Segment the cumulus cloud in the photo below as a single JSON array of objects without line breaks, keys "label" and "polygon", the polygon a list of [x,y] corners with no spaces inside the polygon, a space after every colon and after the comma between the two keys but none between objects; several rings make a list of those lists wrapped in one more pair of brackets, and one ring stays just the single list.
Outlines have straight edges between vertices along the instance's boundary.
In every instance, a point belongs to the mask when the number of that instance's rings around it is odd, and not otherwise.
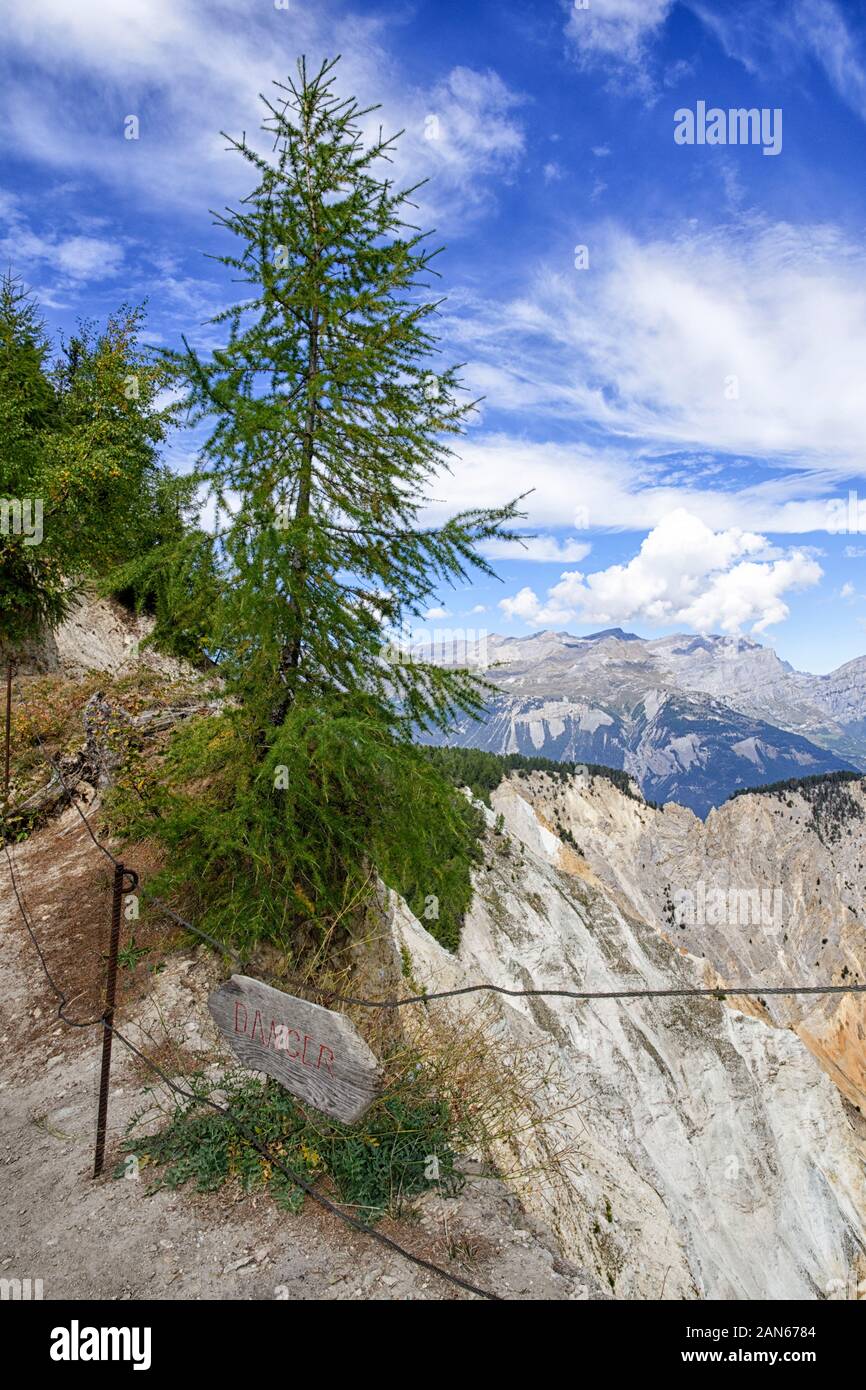
[{"label": "cumulus cloud", "polygon": [[628,562],[586,575],[578,571],[565,572],[542,601],[529,586],[499,603],[506,616],[530,622],[556,625],[577,621],[610,625],[640,618],[654,626],[683,626],[701,632],[736,633],[747,627],[756,634],[789,616],[784,594],[816,584],[823,573],[815,559],[801,550],[779,555],[760,534],[738,530],[715,531],[683,509],[673,512],[647,535],[637,554]]},{"label": "cumulus cloud", "polygon": [[539,618],[545,608],[534,591],[530,586],[525,586],[512,596],[499,601],[499,605],[508,619],[517,618],[529,622]]}]

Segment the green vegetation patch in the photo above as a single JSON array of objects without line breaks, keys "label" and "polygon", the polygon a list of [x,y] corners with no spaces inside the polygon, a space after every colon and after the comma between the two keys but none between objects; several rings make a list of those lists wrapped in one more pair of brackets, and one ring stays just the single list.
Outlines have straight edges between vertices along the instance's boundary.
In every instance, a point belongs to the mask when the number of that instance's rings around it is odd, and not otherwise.
[{"label": "green vegetation patch", "polygon": [[457,947],[462,919],[472,897],[471,868],[479,857],[480,815],[417,748],[394,740],[385,725],[366,716],[356,700],[334,699],[315,705],[294,704],[264,755],[250,740],[243,720],[232,710],[190,722],[176,731],[165,759],[145,776],[137,763],[122,775],[107,801],[106,812],[115,834],[135,838],[151,837],[167,851],[165,868],[146,887],[160,896],[179,894],[198,925],[242,953],[267,940],[297,963],[309,946],[317,949],[334,928],[347,923],[374,891],[377,873],[402,896],[431,933],[449,950]]},{"label": "green vegetation patch", "polygon": [[605,778],[626,796],[639,801],[644,800],[635,794],[628,774],[622,770],[592,763],[559,762],[548,758],[515,754],[501,755],[478,749],[461,747],[427,746],[424,751],[436,767],[455,785],[469,787],[475,797],[490,806],[490,794],[510,772],[517,772],[519,776],[526,776],[535,771],[543,772],[563,782],[577,773]]},{"label": "green vegetation patch", "polygon": [[[306,1195],[282,1169],[288,1169],[310,1185],[325,1180],[336,1198],[367,1221],[376,1221],[432,1187],[453,1196],[464,1182],[455,1167],[455,1124],[448,1103],[419,1084],[410,1093],[394,1094],[376,1101],[362,1121],[351,1128],[300,1107],[283,1088],[233,1069],[211,1086],[200,1074],[185,1082],[191,1098],[179,1100],[163,1130],[140,1137],[134,1134],[138,1121],[133,1119],[124,1150],[154,1172],[149,1190],[176,1189],[192,1181],[199,1192],[214,1192],[234,1180],[246,1193],[265,1188],[282,1207],[299,1211]],[[208,1100],[217,1089],[227,1113],[219,1113]],[[115,1169],[115,1177],[126,1176],[129,1156]]]}]

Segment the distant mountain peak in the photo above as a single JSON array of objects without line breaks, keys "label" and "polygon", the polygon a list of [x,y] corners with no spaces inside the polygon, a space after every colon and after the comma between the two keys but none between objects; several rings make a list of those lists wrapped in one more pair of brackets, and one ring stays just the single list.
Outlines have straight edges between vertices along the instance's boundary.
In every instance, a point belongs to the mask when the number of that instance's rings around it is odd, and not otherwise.
[{"label": "distant mountain peak", "polygon": [[480,720],[462,719],[448,740],[496,753],[543,757],[557,761],[601,764],[628,771],[652,801],[677,801],[702,815],[737,789],[798,777],[866,768],[866,656],[822,678],[791,670],[774,649],[751,638],[732,634],[679,632],[650,640],[613,626],[582,636],[546,629],[525,637],[493,638],[488,675],[495,689]]},{"label": "distant mountain peak", "polygon": [[598,641],[610,638],[614,638],[622,641],[639,641],[643,640],[637,634],[626,632],[619,627],[601,630],[584,636],[579,640],[588,641]]}]

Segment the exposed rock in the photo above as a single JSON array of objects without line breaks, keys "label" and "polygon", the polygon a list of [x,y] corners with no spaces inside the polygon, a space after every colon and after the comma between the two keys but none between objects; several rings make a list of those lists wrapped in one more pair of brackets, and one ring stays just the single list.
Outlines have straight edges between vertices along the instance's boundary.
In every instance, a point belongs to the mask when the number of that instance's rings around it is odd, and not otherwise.
[{"label": "exposed rock", "polygon": [[153,620],[146,615],[135,615],[113,600],[85,597],[76,603],[66,620],[52,633],[46,633],[39,641],[27,643],[16,656],[16,669],[20,675],[62,673],[71,677],[78,677],[94,671],[116,674],[144,666],[174,679],[189,673],[185,663],[142,645],[153,630]]},{"label": "exposed rock", "polygon": [[[539,1154],[523,1153],[521,1168],[538,1171],[517,1184],[525,1204],[554,1226],[570,1259],[591,1268],[623,1298],[823,1298],[866,1276],[866,1193],[863,1144],[833,1076],[851,1095],[859,1082],[857,1005],[852,1000],[749,1005],[749,1014],[711,997],[582,1002],[556,997],[512,999],[494,996],[497,1026],[518,1043],[545,1050],[551,1064],[546,1091],[533,1100],[539,1114],[553,1117],[526,1133]],[[764,821],[772,807],[742,807],[743,798],[702,824],[681,807],[655,813],[598,778],[582,793],[538,775],[504,784],[494,796],[489,823],[502,814],[508,834],[490,834],[457,959],[445,952],[392,894],[389,928],[410,959],[413,977],[431,991],[486,981],[512,989],[605,990],[710,987],[727,978],[785,981],[795,969],[807,983],[834,971],[830,956],[819,970],[800,929],[801,950],[742,954],[718,938],[718,955],[686,948],[662,922],[660,886],[688,849],[693,872],[704,866],[703,847],[727,827],[714,862],[740,864],[736,822],[758,817],[748,828],[753,855],[766,867],[772,847]],[[451,1010],[457,1027],[479,1010],[479,995],[429,1006]],[[792,863],[802,854],[804,874],[811,845],[794,816],[789,823]],[[854,921],[836,962],[863,954],[864,936]],[[545,1159],[554,1151],[575,1153],[560,1172]],[[581,851],[562,841],[552,828],[557,821],[572,832]]]},{"label": "exposed rock", "polygon": [[[676,805],[658,811],[623,797],[601,778],[556,782],[538,773],[529,778],[504,784],[492,798],[509,823],[538,817],[540,822],[558,822],[571,833],[595,877],[681,951],[708,963],[715,981],[773,986],[866,983],[866,924],[862,919],[866,873],[866,821],[853,813],[835,837],[819,834],[810,803],[799,793],[742,795],[711,813],[704,824]],[[748,1012],[782,1028],[793,1028],[852,1102],[866,1112],[866,995],[767,996],[736,1001]],[[844,789],[855,810],[866,816],[866,791],[856,781]],[[561,848],[539,841],[540,850],[564,865]]]}]

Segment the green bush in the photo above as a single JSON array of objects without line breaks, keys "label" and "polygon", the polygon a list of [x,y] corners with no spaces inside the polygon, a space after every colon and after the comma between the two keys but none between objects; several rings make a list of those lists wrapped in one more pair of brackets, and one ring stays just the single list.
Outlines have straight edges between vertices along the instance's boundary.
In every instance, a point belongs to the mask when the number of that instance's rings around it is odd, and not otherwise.
[{"label": "green bush", "polygon": [[152,835],[167,850],[167,865],[150,886],[159,895],[181,893],[200,926],[242,954],[265,940],[296,958],[359,907],[375,887],[375,871],[406,900],[440,942],[451,950],[458,944],[460,924],[471,897],[470,869],[478,856],[479,815],[416,747],[395,741],[380,720],[358,714],[358,703],[331,698],[314,705],[294,705],[264,752],[252,743],[235,709],[191,723],[177,731],[164,764],[145,786],[137,768],[120,781],[108,805],[109,821],[124,835]]},{"label": "green bush", "polygon": [[[387,1096],[375,1102],[362,1121],[351,1128],[314,1112],[306,1113],[282,1087],[261,1081],[237,1069],[220,1078],[217,1085],[229,1114],[216,1111],[207,1101],[212,1090],[200,1075],[184,1083],[192,1098],[179,1100],[166,1126],[157,1133],[138,1137],[130,1132],[123,1149],[155,1169],[151,1189],[178,1188],[191,1181],[199,1192],[215,1191],[234,1178],[246,1192],[265,1187],[279,1204],[295,1211],[303,1205],[304,1193],[281,1169],[280,1164],[309,1183],[328,1178],[339,1201],[351,1207],[364,1219],[373,1222],[434,1185],[447,1193],[457,1192],[463,1181],[455,1169],[454,1126],[448,1104],[421,1083],[412,1093]],[[431,1155],[436,1157],[438,1178],[431,1178]],[[114,1176],[123,1177],[126,1165],[121,1161]],[[241,1132],[254,1133],[258,1148]]]}]

